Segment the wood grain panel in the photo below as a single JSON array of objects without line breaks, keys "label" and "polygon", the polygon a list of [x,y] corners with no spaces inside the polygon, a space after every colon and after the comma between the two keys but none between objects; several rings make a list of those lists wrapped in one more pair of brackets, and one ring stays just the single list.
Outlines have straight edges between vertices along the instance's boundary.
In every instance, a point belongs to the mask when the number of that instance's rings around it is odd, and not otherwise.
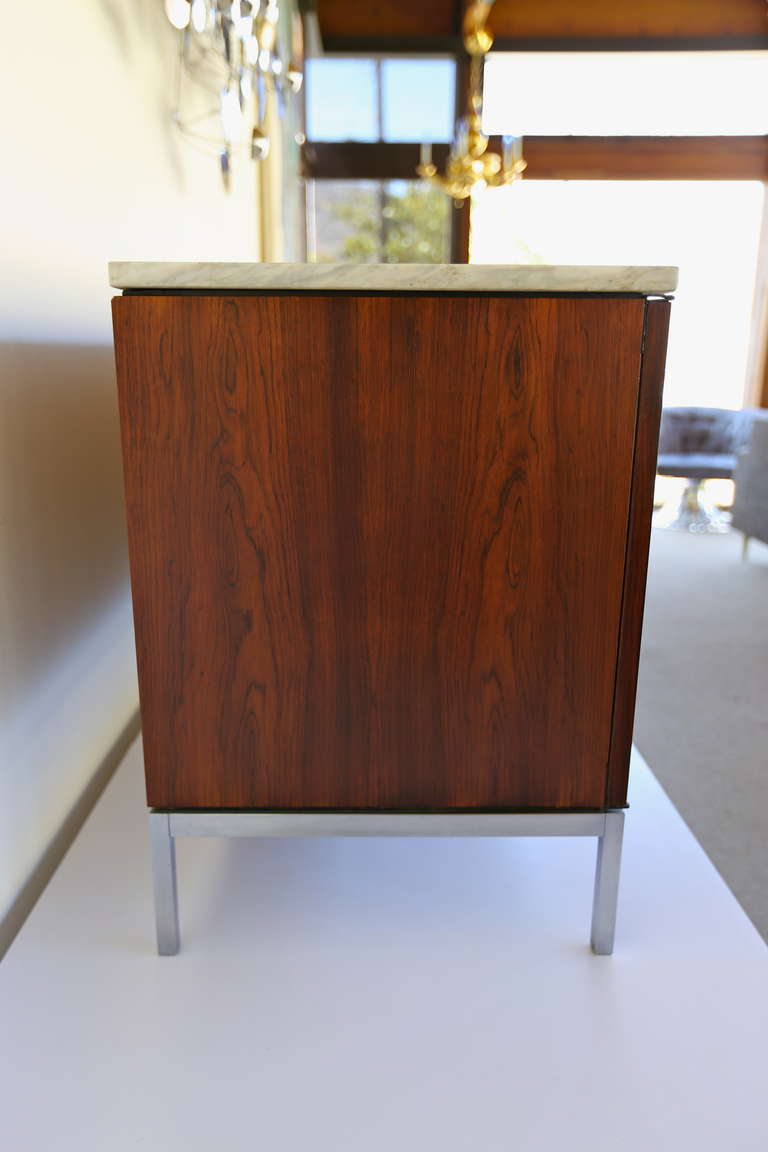
[{"label": "wood grain panel", "polygon": [[159,807],[347,808],[598,807],[604,803],[645,301],[636,298],[362,297],[124,297],[113,301],[131,560],[149,803]]},{"label": "wood grain panel", "polygon": [[654,300],[647,303],[645,343],[640,384],[624,590],[614,712],[605,805],[619,808],[626,804],[645,593],[664,375],[670,312],[670,303],[666,300]]}]

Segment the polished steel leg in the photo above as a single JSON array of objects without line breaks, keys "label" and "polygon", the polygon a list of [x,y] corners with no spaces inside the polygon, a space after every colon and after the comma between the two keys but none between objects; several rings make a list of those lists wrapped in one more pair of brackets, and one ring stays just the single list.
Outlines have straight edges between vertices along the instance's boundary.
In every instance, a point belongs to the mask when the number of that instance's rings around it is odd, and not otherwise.
[{"label": "polished steel leg", "polygon": [[613,949],[624,817],[623,811],[614,810],[603,813],[514,813],[440,814],[360,813],[164,812],[149,812],[158,954],[175,955],[180,948],[175,858],[175,837],[180,836],[393,836],[598,836],[598,848],[592,924],[592,949],[597,954],[610,954]]},{"label": "polished steel leg", "polygon": [[180,943],[178,915],[175,845],[170,829],[169,813],[150,811],[149,819],[158,955],[175,955],[179,950]]},{"label": "polished steel leg", "polygon": [[598,955],[609,955],[613,952],[618,895],[624,820],[624,811],[608,811],[605,815],[605,829],[598,841],[591,938],[592,949]]}]

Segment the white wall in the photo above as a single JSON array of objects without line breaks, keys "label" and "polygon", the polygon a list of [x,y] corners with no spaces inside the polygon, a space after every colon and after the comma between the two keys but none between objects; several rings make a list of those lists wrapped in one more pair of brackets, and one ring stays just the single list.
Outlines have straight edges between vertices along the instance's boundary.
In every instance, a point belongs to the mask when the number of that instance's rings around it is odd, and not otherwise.
[{"label": "white wall", "polygon": [[121,475],[106,265],[109,259],[259,258],[257,172],[247,159],[236,162],[231,195],[223,194],[216,161],[181,142],[171,122],[178,39],[164,18],[162,0],[40,0],[36,5],[5,4],[0,49],[0,115],[3,156],[0,210],[0,951],[37,892],[50,850],[136,714],[137,696],[124,531]]}]

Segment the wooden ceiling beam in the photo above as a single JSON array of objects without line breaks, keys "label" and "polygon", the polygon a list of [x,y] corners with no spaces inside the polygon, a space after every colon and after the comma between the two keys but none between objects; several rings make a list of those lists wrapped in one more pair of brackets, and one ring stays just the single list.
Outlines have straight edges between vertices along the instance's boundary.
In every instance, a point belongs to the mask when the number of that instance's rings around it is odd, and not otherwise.
[{"label": "wooden ceiling beam", "polygon": [[317,14],[324,45],[327,39],[356,40],[371,38],[390,40],[425,39],[455,36],[459,30],[457,24],[458,5],[452,0],[388,0],[382,3],[375,0],[317,0]]},{"label": "wooden ceiling beam", "polygon": [[[495,36],[495,49],[508,51],[565,50],[613,51],[644,50],[739,50],[768,48],[768,6],[764,0],[646,0],[623,3],[611,0],[496,0],[489,22]],[[459,52],[461,0],[389,0],[384,4],[368,0],[318,0],[318,16],[325,46],[328,52],[445,54]]]},{"label": "wooden ceiling beam", "polygon": [[[524,152],[528,165],[525,176],[530,179],[683,180],[758,180],[768,182],[768,136],[725,137],[565,137],[529,136],[524,138]],[[416,179],[415,169],[419,161],[419,145],[410,143],[310,142],[303,149],[304,174],[309,178],[359,180]],[[433,146],[433,158],[439,169],[443,168],[448,152],[448,144]],[[500,152],[500,137],[491,137],[490,148]]]},{"label": "wooden ceiling beam", "polygon": [[768,37],[768,8],[764,0],[663,0],[633,0],[630,4],[613,0],[512,0],[496,0],[489,22],[497,38],[609,40],[696,40],[713,42]]},{"label": "wooden ceiling beam", "polygon": [[[638,137],[563,137],[531,136],[524,139],[524,153],[528,162],[527,177],[535,179],[736,180],[768,180],[768,136],[722,137]],[[500,149],[500,139],[496,137],[491,146]]]},{"label": "wooden ceiling beam", "polygon": [[[416,169],[420,159],[420,145],[411,143],[373,143],[353,141],[335,142],[312,142],[305,144],[302,150],[304,176],[308,178],[351,180],[403,180],[416,179]],[[433,161],[439,168],[444,167],[449,151],[449,144],[435,144],[433,148]]]}]

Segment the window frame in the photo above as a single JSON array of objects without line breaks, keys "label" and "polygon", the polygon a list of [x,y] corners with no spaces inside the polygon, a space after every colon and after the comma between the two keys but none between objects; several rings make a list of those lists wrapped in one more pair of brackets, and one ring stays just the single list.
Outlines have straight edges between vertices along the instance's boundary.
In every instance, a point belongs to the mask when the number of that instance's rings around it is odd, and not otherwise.
[{"label": "window frame", "polygon": [[[420,144],[411,142],[367,141],[326,141],[314,140],[306,136],[301,148],[301,172],[305,182],[327,180],[370,180],[381,181],[418,180],[416,169],[420,160]],[[323,58],[347,59],[360,56],[380,63],[388,59],[404,59],[437,58],[454,60],[453,119],[454,123],[464,102],[463,96],[468,82],[468,59],[463,52],[440,51],[433,43],[429,52],[344,51],[326,53]],[[451,263],[469,263],[470,207],[467,200],[450,213],[449,251]],[[450,147],[450,142],[432,144],[433,158],[438,167],[444,166]],[[382,96],[381,73],[379,68],[377,78],[377,96],[379,103],[379,123],[382,124],[381,100]],[[307,86],[302,88],[303,122],[307,123],[306,108]],[[311,206],[313,198],[311,194],[306,197],[307,205]],[[305,252],[308,241],[305,234]]]}]

